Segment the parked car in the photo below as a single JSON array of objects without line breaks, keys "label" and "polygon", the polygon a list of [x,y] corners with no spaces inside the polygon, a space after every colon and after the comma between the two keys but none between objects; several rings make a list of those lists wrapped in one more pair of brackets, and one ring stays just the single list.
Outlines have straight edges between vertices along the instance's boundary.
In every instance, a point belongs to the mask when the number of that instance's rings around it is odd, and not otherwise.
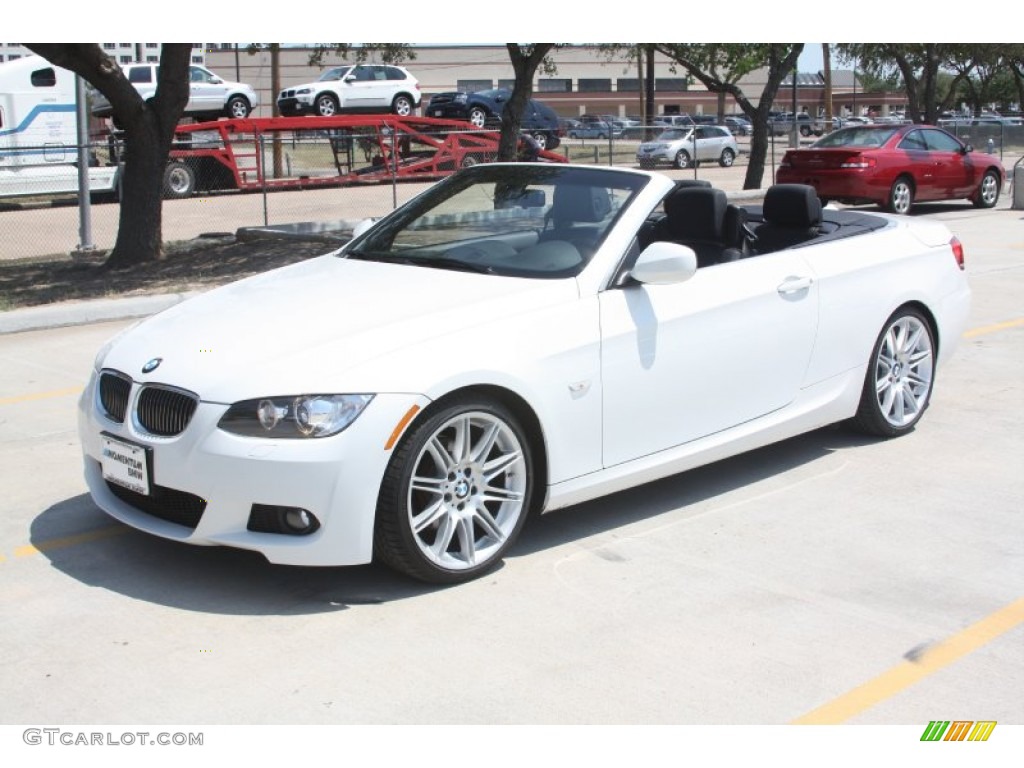
[{"label": "parked car", "polygon": [[[463,582],[495,568],[533,513],[548,512],[626,489],[842,421],[870,435],[893,437],[912,431],[928,408],[933,386],[966,326],[970,296],[959,243],[940,222],[821,208],[811,188],[784,184],[766,190],[763,206],[730,207],[723,190],[677,186],[663,174],[607,167],[502,163],[476,165],[441,181],[369,227],[336,252],[203,293],[123,331],[99,350],[78,406],[78,428],[88,491],[100,509],[133,528],[182,543],[235,547],[260,553],[273,563],[304,566],[353,565],[376,559],[416,578],[439,583]],[[742,255],[727,223],[748,215],[759,249]],[[915,442],[901,452],[901,461],[923,461]]]},{"label": "parked car", "polygon": [[[815,118],[804,111],[796,115],[797,130],[801,136],[808,137],[812,135],[821,136],[824,132],[825,126],[822,118]],[[770,123],[773,134],[779,136],[789,134],[793,126],[793,116],[790,111],[773,116]]]},{"label": "parked car", "polygon": [[582,124],[580,120],[573,118],[567,118],[559,117],[558,121],[560,134],[564,136],[569,135],[569,132],[575,129],[582,128]]},{"label": "parked car", "polygon": [[670,164],[680,169],[690,167],[691,163],[711,160],[718,161],[722,167],[730,167],[739,153],[735,138],[726,128],[718,126],[698,126],[690,128],[670,128],[665,130],[652,141],[640,143],[635,157],[642,168],[652,168],[658,164]]},{"label": "parked car", "polygon": [[[432,96],[426,109],[427,116],[450,119],[467,120],[476,128],[500,128],[501,118],[511,96],[511,90],[500,88],[469,93],[463,92],[444,92]],[[551,108],[539,101],[530,99],[522,118],[521,129],[528,133],[545,149],[555,149],[560,143],[559,117]]]},{"label": "parked car", "polygon": [[695,124],[692,118],[687,114],[679,114],[675,115],[663,115],[655,117],[651,123],[656,126],[666,126],[681,127],[692,126]]},{"label": "parked car", "polygon": [[915,202],[941,200],[970,199],[977,207],[992,208],[998,200],[1005,172],[997,156],[980,153],[941,128],[924,125],[878,126],[845,127],[820,139],[809,148],[788,150],[782,160],[775,178],[781,183],[798,183],[812,185],[824,202],[832,200],[849,204],[875,203],[894,213],[907,214]]},{"label": "parked car", "polygon": [[621,133],[621,129],[610,121],[607,116],[600,115],[582,114],[579,119],[581,125],[567,131],[568,138],[579,138],[584,139],[588,138],[605,139],[612,137],[618,137]]},{"label": "parked car", "polygon": [[417,80],[405,68],[389,65],[357,64],[332,67],[324,71],[316,81],[288,87],[280,91],[277,98],[278,109],[283,116],[307,115],[332,116],[341,113],[393,113],[400,116],[410,116],[420,105],[422,97]]},{"label": "parked car", "polygon": [[734,136],[747,136],[752,134],[752,125],[748,118],[736,116],[728,116],[724,118],[725,127],[727,127]]},{"label": "parked car", "polygon": [[[189,66],[190,94],[183,115],[198,120],[216,119],[220,117],[245,118],[259,105],[259,99],[255,90],[248,84],[226,81],[205,67],[193,64]],[[159,65],[154,63],[131,63],[121,65],[125,75],[143,99],[152,98],[156,93]],[[91,112],[95,117],[111,117],[114,111],[105,96],[97,91],[91,91]]]}]

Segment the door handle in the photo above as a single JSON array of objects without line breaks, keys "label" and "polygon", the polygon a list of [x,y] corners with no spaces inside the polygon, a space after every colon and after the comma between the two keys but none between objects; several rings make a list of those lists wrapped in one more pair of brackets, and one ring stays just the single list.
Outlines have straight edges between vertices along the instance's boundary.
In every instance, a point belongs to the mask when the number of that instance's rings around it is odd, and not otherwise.
[{"label": "door handle", "polygon": [[787,277],[777,288],[778,293],[785,296],[803,291],[809,289],[813,283],[812,277]]}]

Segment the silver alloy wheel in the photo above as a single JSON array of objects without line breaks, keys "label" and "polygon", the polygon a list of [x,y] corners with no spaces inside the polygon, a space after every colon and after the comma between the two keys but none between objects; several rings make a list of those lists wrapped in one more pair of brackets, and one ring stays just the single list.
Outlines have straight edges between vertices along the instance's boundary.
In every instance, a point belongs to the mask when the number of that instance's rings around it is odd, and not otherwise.
[{"label": "silver alloy wheel", "polygon": [[413,107],[411,99],[407,96],[403,95],[397,95],[394,100],[392,110],[394,114],[404,117],[412,115]]},{"label": "silver alloy wheel", "polygon": [[333,96],[329,94],[320,95],[316,100],[316,111],[318,115],[326,117],[333,116],[337,113],[338,107],[337,102]]},{"label": "silver alloy wheel", "polygon": [[675,167],[679,169],[685,169],[689,167],[690,159],[688,153],[684,150],[679,150],[676,155],[674,161]]},{"label": "silver alloy wheel", "polygon": [[988,171],[983,178],[979,189],[978,196],[980,207],[989,208],[994,207],[998,199],[1000,191],[999,186],[999,180],[994,172]]},{"label": "silver alloy wheel", "polygon": [[250,112],[250,107],[248,102],[244,97],[236,96],[229,101],[228,107],[228,111],[231,117],[238,119],[246,118]]},{"label": "silver alloy wheel", "polygon": [[899,214],[906,214],[910,211],[913,201],[913,189],[911,183],[904,176],[895,181],[891,189],[889,199],[889,208],[891,212]]},{"label": "silver alloy wheel", "polygon": [[191,168],[180,162],[174,162],[169,164],[165,170],[163,182],[164,190],[164,196],[170,198],[181,198],[191,196],[195,188],[195,174]]},{"label": "silver alloy wheel", "polygon": [[537,132],[532,135],[534,139],[542,150],[547,148],[547,144],[548,142],[546,133],[541,132]]},{"label": "silver alloy wheel", "polygon": [[934,353],[930,331],[916,314],[906,314],[897,318],[886,330],[879,345],[874,365],[875,398],[880,414],[891,427],[899,429],[912,425],[920,416],[927,405],[933,382]]},{"label": "silver alloy wheel", "polygon": [[528,467],[523,445],[510,425],[494,414],[483,411],[468,411],[450,418],[430,435],[414,460],[406,501],[408,523],[419,551],[430,562],[443,569],[456,572],[480,568],[499,556],[509,539],[516,531],[527,506]]},{"label": "silver alloy wheel", "polygon": [[487,115],[483,109],[477,107],[470,109],[469,116],[469,122],[477,128],[484,128],[486,123]]},{"label": "silver alloy wheel", "polygon": [[730,167],[734,164],[735,155],[731,149],[727,148],[722,151],[722,153],[719,162],[722,167]]}]

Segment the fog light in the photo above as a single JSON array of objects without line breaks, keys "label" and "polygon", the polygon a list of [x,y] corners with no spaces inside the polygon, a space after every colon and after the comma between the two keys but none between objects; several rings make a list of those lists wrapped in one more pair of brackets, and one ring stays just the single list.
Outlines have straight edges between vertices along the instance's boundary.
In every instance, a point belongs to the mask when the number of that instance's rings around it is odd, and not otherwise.
[{"label": "fog light", "polygon": [[307,510],[295,507],[276,505],[253,504],[250,513],[247,530],[255,532],[303,536],[311,534],[320,528],[320,524],[315,515]]},{"label": "fog light", "polygon": [[305,532],[312,524],[312,519],[310,515],[306,510],[300,509],[289,509],[284,516],[284,520],[286,525],[297,533]]}]

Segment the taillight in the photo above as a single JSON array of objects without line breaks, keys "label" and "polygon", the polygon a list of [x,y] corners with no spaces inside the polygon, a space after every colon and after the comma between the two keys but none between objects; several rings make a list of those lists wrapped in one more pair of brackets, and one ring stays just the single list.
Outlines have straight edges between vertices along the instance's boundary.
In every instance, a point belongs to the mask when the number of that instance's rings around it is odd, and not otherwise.
[{"label": "taillight", "polygon": [[964,251],[962,244],[955,235],[950,241],[950,245],[955,259],[958,266],[962,271],[965,270]]},{"label": "taillight", "polygon": [[863,169],[875,167],[876,163],[875,159],[871,157],[867,157],[860,155],[853,155],[843,161],[840,165],[841,168],[854,169]]}]

